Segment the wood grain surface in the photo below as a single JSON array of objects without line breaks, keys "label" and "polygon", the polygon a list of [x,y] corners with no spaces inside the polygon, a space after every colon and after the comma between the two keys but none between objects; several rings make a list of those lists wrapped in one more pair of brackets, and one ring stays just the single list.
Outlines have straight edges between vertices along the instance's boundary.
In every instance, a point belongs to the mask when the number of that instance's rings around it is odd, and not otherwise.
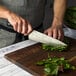
[{"label": "wood grain surface", "polygon": [[[36,65],[36,62],[46,58],[48,57],[48,52],[52,58],[54,56],[61,57],[65,57],[66,59],[70,59],[71,57],[76,56],[76,40],[70,39],[70,43],[69,47],[66,51],[62,52],[52,52],[49,50],[50,51],[43,50],[40,43],[38,44],[33,45],[26,48],[20,49],[21,50],[16,50],[16,51],[5,55],[5,59],[6,58],[12,62],[25,70],[26,70],[32,74],[34,75],[32,76],[45,76],[43,69],[43,67],[39,66]],[[76,71],[68,70],[70,71],[67,71],[63,73],[59,73],[59,75],[57,76],[76,76]],[[76,67],[76,60],[74,60],[71,64],[75,65]]]}]

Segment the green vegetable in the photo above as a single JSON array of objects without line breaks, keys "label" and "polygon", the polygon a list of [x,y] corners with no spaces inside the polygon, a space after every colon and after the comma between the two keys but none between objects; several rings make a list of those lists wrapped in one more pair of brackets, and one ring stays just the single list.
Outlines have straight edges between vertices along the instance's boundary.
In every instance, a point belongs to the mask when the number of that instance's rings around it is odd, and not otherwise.
[{"label": "green vegetable", "polygon": [[66,46],[60,47],[62,46],[54,46],[43,44],[42,43],[42,48],[46,50],[55,51],[62,51],[66,49]]},{"label": "green vegetable", "polygon": [[76,6],[72,6],[67,9],[70,10],[76,11]]},{"label": "green vegetable", "polygon": [[65,15],[64,20],[68,27],[73,28],[71,29],[76,29],[76,6],[72,6],[68,8],[67,9]]},{"label": "green vegetable", "polygon": [[[46,50],[55,51],[59,51],[60,52],[67,49],[68,46],[57,46],[53,46],[45,44],[42,44],[42,49]],[[69,43],[68,39],[65,37],[63,42],[64,42],[68,45]]]},{"label": "green vegetable", "polygon": [[49,55],[47,59],[43,59],[42,61],[38,61],[37,64],[37,65],[42,66],[44,66],[44,71],[47,76],[51,75],[54,76],[52,75],[57,76],[59,71],[64,72],[65,68],[67,71],[68,69],[75,70],[76,69],[74,65],[73,67],[69,62],[68,60],[67,60],[63,57],[60,58],[56,57],[50,57]]}]

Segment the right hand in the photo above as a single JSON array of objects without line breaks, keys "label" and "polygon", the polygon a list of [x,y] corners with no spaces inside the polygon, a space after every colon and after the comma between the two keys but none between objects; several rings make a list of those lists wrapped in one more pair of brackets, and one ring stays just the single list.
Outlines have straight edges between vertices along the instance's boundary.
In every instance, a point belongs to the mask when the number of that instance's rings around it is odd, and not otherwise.
[{"label": "right hand", "polygon": [[12,12],[11,11],[8,15],[8,18],[7,18],[9,22],[13,27],[14,30],[25,35],[25,36],[29,34],[32,30],[31,24],[26,20]]}]

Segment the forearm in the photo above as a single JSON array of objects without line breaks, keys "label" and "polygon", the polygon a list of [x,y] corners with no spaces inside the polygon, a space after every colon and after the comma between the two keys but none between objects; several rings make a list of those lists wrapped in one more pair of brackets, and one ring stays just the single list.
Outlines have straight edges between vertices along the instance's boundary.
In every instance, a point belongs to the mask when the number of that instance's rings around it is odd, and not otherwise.
[{"label": "forearm", "polygon": [[2,6],[0,6],[0,18],[8,19],[8,15],[10,12],[6,7]]},{"label": "forearm", "polygon": [[55,21],[59,23],[61,25],[63,23],[64,15],[65,13],[67,0],[54,0],[54,8],[53,6],[54,10],[54,14],[53,21],[54,23]]}]

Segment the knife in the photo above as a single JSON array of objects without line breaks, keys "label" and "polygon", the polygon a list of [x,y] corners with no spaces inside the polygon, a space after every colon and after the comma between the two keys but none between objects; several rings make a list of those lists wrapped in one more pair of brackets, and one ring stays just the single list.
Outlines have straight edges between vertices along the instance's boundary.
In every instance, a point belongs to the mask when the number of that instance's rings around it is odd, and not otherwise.
[{"label": "knife", "polygon": [[45,34],[42,33],[35,30],[34,30],[29,34],[28,38],[31,40],[42,43],[53,46],[66,46],[68,45],[63,42],[53,38],[54,37],[50,37]]},{"label": "knife", "polygon": [[[34,41],[42,43],[53,46],[66,46],[68,45],[52,37],[47,36],[47,35],[42,33],[35,30],[33,30],[28,36],[29,39]],[[11,26],[8,28],[12,29],[12,27],[8,21],[8,26]]]}]

